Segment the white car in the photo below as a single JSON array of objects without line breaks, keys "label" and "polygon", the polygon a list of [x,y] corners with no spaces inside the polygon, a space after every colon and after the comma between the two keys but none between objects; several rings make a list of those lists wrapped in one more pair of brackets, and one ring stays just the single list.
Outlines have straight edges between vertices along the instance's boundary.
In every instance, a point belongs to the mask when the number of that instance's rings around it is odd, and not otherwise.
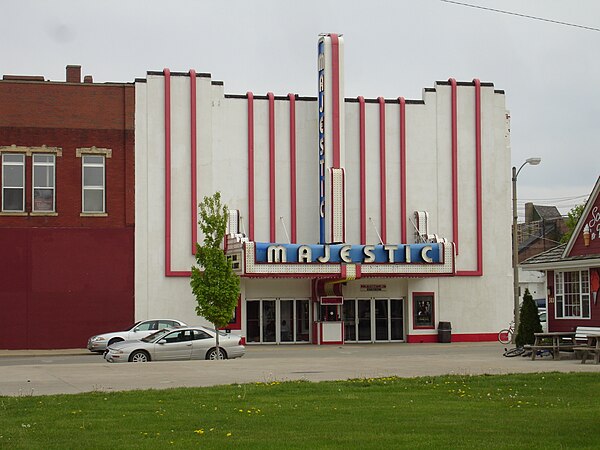
[{"label": "white car", "polygon": [[103,353],[110,344],[122,341],[136,339],[140,339],[162,329],[188,325],[183,322],[173,319],[152,319],[138,322],[133,325],[124,331],[111,332],[100,334],[93,336],[88,339],[87,348],[92,352]]},{"label": "white car", "polygon": [[143,362],[167,360],[213,359],[224,359],[242,357],[246,352],[240,336],[219,331],[219,353],[216,349],[215,329],[201,327],[183,327],[161,330],[140,340],[133,340],[114,343],[108,347],[104,354],[104,358],[109,362]]},{"label": "white car", "polygon": [[540,325],[541,323],[542,328],[542,332],[548,332],[548,330],[547,315],[546,310],[540,310],[539,315]]}]

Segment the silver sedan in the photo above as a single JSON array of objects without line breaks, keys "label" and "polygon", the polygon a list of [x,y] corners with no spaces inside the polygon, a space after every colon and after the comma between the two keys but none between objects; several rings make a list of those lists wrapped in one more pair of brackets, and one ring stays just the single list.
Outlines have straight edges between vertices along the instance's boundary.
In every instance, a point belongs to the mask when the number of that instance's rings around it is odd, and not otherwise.
[{"label": "silver sedan", "polygon": [[151,319],[138,322],[123,331],[112,332],[104,333],[93,336],[88,339],[87,348],[92,352],[103,353],[107,347],[119,341],[140,339],[149,335],[161,329],[170,327],[187,326],[184,322],[173,319]]},{"label": "silver sedan", "polygon": [[216,359],[224,359],[242,357],[245,353],[245,348],[242,344],[242,340],[240,336],[219,331],[219,354],[216,350],[215,330],[204,327],[179,327],[159,331],[140,340],[134,340],[118,342],[109,346],[104,354],[104,358],[109,362],[143,362],[165,360]]}]

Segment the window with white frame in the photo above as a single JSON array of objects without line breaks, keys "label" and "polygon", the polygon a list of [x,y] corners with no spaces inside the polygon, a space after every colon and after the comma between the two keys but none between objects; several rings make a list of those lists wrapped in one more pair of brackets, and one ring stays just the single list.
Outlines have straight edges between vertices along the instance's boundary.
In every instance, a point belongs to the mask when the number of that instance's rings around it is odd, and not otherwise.
[{"label": "window with white frame", "polygon": [[33,154],[33,188],[32,193],[33,197],[32,208],[33,212],[54,212],[55,208],[55,155],[49,154]]},{"label": "window with white frame", "polygon": [[2,212],[24,212],[25,206],[25,154],[20,154],[2,153]]},{"label": "window with white frame", "polygon": [[83,154],[82,159],[82,209],[83,213],[105,213],[105,155]]},{"label": "window with white frame", "polygon": [[590,296],[589,273],[587,269],[581,271],[559,272],[555,272],[555,292],[556,314],[556,318],[590,318]]}]

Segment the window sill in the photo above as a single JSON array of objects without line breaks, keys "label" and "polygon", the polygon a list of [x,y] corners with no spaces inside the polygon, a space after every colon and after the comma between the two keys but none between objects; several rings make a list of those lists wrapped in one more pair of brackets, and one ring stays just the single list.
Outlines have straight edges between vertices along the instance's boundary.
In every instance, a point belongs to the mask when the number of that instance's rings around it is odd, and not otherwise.
[{"label": "window sill", "polygon": [[28,213],[26,212],[13,212],[5,211],[7,212],[2,211],[4,212],[0,212],[0,216],[28,216]]},{"label": "window sill", "polygon": [[53,216],[58,216],[58,213],[56,212],[49,212],[51,211],[46,212],[42,212],[38,211],[39,212],[30,212],[29,215],[32,216],[50,216],[55,217]]},{"label": "window sill", "polygon": [[80,217],[107,217],[108,215],[108,213],[82,213],[84,212],[80,213]]}]

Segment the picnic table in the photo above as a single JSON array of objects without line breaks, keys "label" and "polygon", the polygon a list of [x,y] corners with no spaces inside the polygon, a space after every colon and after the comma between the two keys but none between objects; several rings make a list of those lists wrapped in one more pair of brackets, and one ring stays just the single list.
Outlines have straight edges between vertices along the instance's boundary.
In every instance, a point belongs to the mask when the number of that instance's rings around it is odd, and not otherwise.
[{"label": "picnic table", "polygon": [[580,351],[582,359],[581,362],[583,365],[586,361],[590,353],[594,355],[594,360],[595,364],[600,364],[600,333],[591,333],[587,335],[587,345],[579,345],[574,347],[574,350],[579,353]]},{"label": "picnic table", "polygon": [[533,361],[536,357],[539,350],[547,350],[551,352],[554,360],[560,359],[560,351],[573,351],[576,346],[575,332],[546,332],[542,333],[534,333],[535,341],[531,348],[532,352],[531,357]]}]

